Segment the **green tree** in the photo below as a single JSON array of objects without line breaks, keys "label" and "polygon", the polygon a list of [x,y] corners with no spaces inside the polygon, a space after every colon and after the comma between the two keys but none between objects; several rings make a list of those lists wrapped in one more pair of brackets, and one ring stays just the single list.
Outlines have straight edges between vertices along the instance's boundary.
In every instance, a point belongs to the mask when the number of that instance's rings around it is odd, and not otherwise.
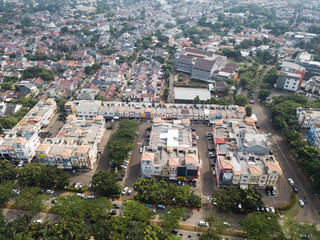
[{"label": "green tree", "polygon": [[13,192],[12,191],[14,187],[14,185],[15,185],[13,181],[9,181],[11,182],[2,182],[0,185],[0,205],[2,205],[7,202],[8,202]]},{"label": "green tree", "polygon": [[154,213],[150,208],[136,201],[130,200],[125,202],[124,212],[124,216],[128,217],[131,220],[136,221],[147,222],[151,219],[152,219],[155,214]]},{"label": "green tree", "polygon": [[167,238],[167,236],[163,231],[160,226],[152,225],[151,226],[147,226],[145,231],[145,235],[143,239],[144,240],[163,240]]},{"label": "green tree", "polygon": [[22,190],[21,191],[19,195],[15,198],[15,202],[14,205],[19,208],[31,211],[32,213],[36,213],[46,208],[45,201],[45,200],[50,199],[48,195],[39,194],[39,190],[41,190],[37,187],[27,187]]},{"label": "green tree", "polygon": [[251,117],[252,113],[252,109],[251,106],[248,106],[245,108],[246,112],[246,116]]},{"label": "green tree", "polygon": [[5,232],[6,235],[12,237],[13,237],[17,234],[24,232],[26,230],[32,219],[33,218],[31,214],[25,214],[21,216],[18,216],[14,221],[10,222],[6,225]]},{"label": "green tree", "polygon": [[200,104],[200,99],[198,95],[194,98],[194,99],[192,103],[195,104]]},{"label": "green tree", "polygon": [[55,203],[51,209],[51,211],[63,215],[63,217],[68,217],[72,218],[73,217],[80,218],[84,219],[85,217],[90,218],[95,221],[102,217],[106,217],[109,215],[109,211],[113,206],[111,202],[107,198],[87,199],[81,199],[81,197],[76,195],[71,195],[67,196],[59,196],[56,198],[57,202]]},{"label": "green tree", "polygon": [[253,213],[249,214],[248,219],[242,220],[239,221],[240,225],[240,227],[243,231],[247,232],[249,238],[253,240],[261,240],[268,239],[271,237],[276,237],[280,235],[281,235],[281,227],[279,223],[275,214],[271,213]]},{"label": "green tree", "polygon": [[242,95],[239,95],[236,97],[235,104],[240,106],[244,106],[248,104],[248,98]]},{"label": "green tree", "polygon": [[74,218],[65,218],[53,224],[52,227],[48,229],[48,233],[49,237],[48,239],[56,239],[75,240],[84,240],[89,239],[90,235],[90,231],[89,231],[88,227],[82,219]]},{"label": "green tree", "polygon": [[43,168],[45,168],[45,166],[37,163],[31,163],[33,164],[28,164],[23,168],[20,171],[18,177],[19,184],[26,186],[35,186],[39,184],[39,179],[41,175]]},{"label": "green tree", "polygon": [[271,92],[266,89],[261,89],[259,94],[259,98],[261,101],[265,101],[268,96],[269,98],[270,93]]},{"label": "green tree", "polygon": [[107,219],[103,218],[99,219],[96,223],[92,225],[92,232],[95,240],[116,239],[126,239],[128,231],[128,219],[126,218],[120,218],[112,217],[114,218]]},{"label": "green tree", "polygon": [[170,208],[165,214],[161,214],[160,217],[162,226],[166,229],[167,232],[171,232],[174,229],[179,228],[179,221],[184,218],[186,218],[186,212],[184,208],[180,208],[176,207],[177,208]]},{"label": "green tree", "polygon": [[100,195],[105,196],[111,196],[118,195],[120,194],[123,187],[120,183],[117,182],[117,176],[116,174],[109,171],[104,171],[100,170],[100,171],[94,174],[92,178],[91,185],[92,183],[92,190]]},{"label": "green tree", "polygon": [[5,159],[1,159],[0,162],[0,183],[4,182],[5,181],[11,181],[16,179],[17,171],[13,166],[9,164],[9,161]]}]

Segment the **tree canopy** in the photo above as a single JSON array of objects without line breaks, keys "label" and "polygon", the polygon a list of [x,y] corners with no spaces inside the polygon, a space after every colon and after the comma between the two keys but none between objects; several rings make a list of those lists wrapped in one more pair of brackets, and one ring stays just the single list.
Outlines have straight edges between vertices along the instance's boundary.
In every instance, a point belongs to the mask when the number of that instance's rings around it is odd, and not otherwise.
[{"label": "tree canopy", "polygon": [[91,186],[92,191],[97,192],[99,195],[104,196],[110,196],[108,197],[119,195],[124,187],[119,183],[117,181],[117,174],[114,173],[109,171],[104,171],[100,170],[100,171],[94,174],[91,181],[92,187]]}]

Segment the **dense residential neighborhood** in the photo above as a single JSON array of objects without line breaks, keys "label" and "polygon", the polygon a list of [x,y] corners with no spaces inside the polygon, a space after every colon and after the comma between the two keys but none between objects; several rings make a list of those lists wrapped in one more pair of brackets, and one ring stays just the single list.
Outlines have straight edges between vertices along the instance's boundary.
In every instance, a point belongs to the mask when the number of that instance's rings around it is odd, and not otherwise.
[{"label": "dense residential neighborhood", "polygon": [[0,234],[1,239],[162,239],[254,239],[258,240],[279,239],[320,239],[320,16],[320,4],[316,1],[240,0],[54,0],[0,0],[0,186],[1,221]]}]

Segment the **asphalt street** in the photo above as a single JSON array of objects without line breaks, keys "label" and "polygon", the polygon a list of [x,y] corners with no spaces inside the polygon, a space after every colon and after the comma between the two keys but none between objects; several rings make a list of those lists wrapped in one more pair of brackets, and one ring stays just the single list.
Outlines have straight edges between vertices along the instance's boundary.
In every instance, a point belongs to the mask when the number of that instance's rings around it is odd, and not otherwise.
[{"label": "asphalt street", "polygon": [[258,101],[258,97],[259,89],[257,89],[255,96],[256,103],[252,105],[253,112],[258,118],[258,123],[261,127],[261,131],[263,131],[267,133],[271,133],[270,141],[272,145],[271,146],[275,156],[279,163],[283,171],[282,179],[280,183],[281,191],[285,188],[291,189],[288,183],[287,179],[292,178],[299,192],[297,193],[298,199],[303,199],[304,195],[309,203],[304,206],[306,207],[300,209],[299,214],[294,218],[297,220],[303,222],[316,223],[320,223],[320,206],[318,196],[316,196],[310,184],[298,166],[296,161],[290,153],[284,141],[284,139],[280,131],[275,129],[272,125],[272,122],[270,122],[271,114],[269,110],[261,105]]}]

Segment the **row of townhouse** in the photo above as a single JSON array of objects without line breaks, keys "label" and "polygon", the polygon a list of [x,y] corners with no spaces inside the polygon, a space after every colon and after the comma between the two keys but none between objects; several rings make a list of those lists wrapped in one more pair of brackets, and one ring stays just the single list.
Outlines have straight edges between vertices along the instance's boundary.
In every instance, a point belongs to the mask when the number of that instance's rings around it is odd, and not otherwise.
[{"label": "row of townhouse", "polygon": [[264,134],[258,134],[254,126],[246,125],[246,122],[241,120],[224,120],[224,125],[214,125],[213,130],[213,139],[216,152],[216,165],[215,170],[217,182],[220,187],[237,185],[242,188],[253,187],[263,188],[268,187],[276,187],[280,177],[282,174],[282,170],[272,153],[270,147],[270,143],[268,140],[268,136]]},{"label": "row of townhouse", "polygon": [[151,120],[155,118],[160,118],[165,120],[184,119],[188,119],[198,121],[206,121],[213,123],[215,119],[244,119],[245,115],[245,108],[234,105],[230,106],[225,106],[201,104],[194,105],[192,104],[165,104],[139,103],[109,102],[79,100],[81,101],[70,101],[65,104],[65,109],[69,114],[73,114],[81,118],[92,118],[98,115],[102,115],[107,119],[120,119],[125,118],[143,120]]},{"label": "row of townhouse", "polygon": [[52,99],[48,99],[46,100],[40,100],[21,120],[15,127],[8,131],[0,144],[0,158],[3,158],[15,160],[25,160],[30,161],[33,157],[37,148],[40,144],[40,139],[38,134],[43,126],[49,123],[57,108],[56,102]]},{"label": "row of townhouse", "polygon": [[73,115],[69,115],[65,124],[56,137],[46,139],[43,143],[39,145],[35,151],[38,162],[45,165],[53,165],[63,169],[92,169],[96,162],[99,151],[99,145],[105,131],[105,119],[101,116],[96,116],[91,120],[79,119]]},{"label": "row of townhouse", "polygon": [[190,121],[174,120],[173,123],[164,122],[163,120],[159,119],[153,125],[150,135],[146,139],[141,158],[141,177],[155,177],[173,180],[184,179],[196,180],[199,175],[199,168],[200,164],[199,160],[197,147],[193,146],[192,139],[192,134],[190,126]]}]

